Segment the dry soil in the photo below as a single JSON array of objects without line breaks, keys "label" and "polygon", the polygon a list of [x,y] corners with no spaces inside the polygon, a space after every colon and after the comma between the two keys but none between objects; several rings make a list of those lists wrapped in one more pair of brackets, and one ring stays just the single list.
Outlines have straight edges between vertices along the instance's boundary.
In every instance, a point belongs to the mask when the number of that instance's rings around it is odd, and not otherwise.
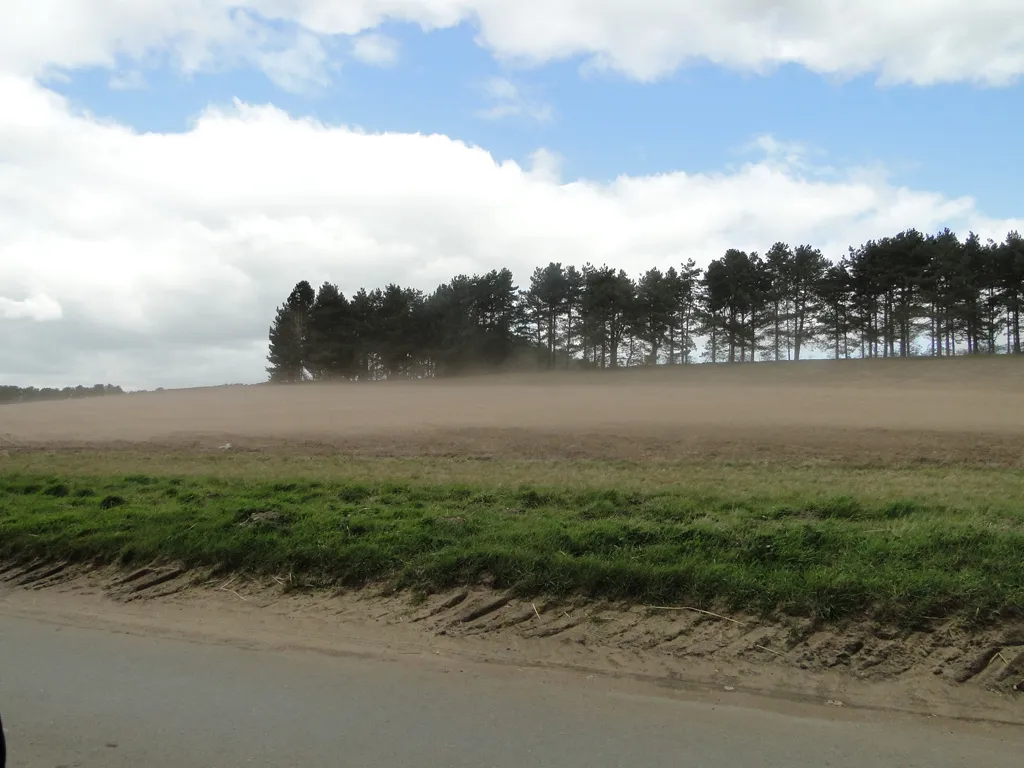
[{"label": "dry soil", "polygon": [[235,450],[348,453],[363,455],[639,459],[692,457],[765,460],[820,459],[857,462],[906,463],[929,462],[1024,466],[1024,358],[833,361],[729,366],[691,366],[670,370],[641,370],[484,377],[442,382],[396,382],[283,386],[229,386],[0,407],[0,437],[8,447],[78,449],[144,446],[154,451],[213,450],[229,442]]}]

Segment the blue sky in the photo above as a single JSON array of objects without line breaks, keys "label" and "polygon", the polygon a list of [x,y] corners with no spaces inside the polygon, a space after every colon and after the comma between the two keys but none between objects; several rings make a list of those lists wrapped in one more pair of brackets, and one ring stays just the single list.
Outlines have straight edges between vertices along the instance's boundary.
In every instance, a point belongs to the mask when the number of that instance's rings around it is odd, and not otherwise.
[{"label": "blue sky", "polygon": [[[562,154],[566,177],[609,180],[621,174],[644,175],[680,169],[695,172],[713,171],[749,159],[749,142],[763,133],[818,150],[833,165],[884,165],[894,183],[941,192],[952,197],[971,195],[990,216],[1011,217],[1024,210],[1024,194],[1018,180],[1024,172],[1024,152],[1017,150],[1024,113],[1024,84],[998,88],[959,83],[927,86],[878,84],[875,73],[847,78],[821,76],[797,65],[783,65],[764,75],[697,62],[652,83],[640,83],[618,74],[581,72],[581,57],[535,66],[505,67],[474,41],[475,29],[469,25],[426,33],[413,24],[389,24],[378,30],[400,43],[396,64],[384,68],[347,59],[329,84],[295,92],[280,87],[262,72],[248,68],[185,75],[168,64],[152,69],[129,68],[142,74],[146,85],[139,88],[111,88],[111,69],[96,67],[67,72],[68,82],[53,81],[54,89],[90,111],[145,131],[184,131],[206,106],[241,101],[276,104],[294,115],[307,115],[330,123],[360,126],[370,131],[441,133],[488,149],[497,157],[524,161],[540,145]],[[512,115],[495,119],[479,114],[488,109],[487,84],[494,77],[512,82],[526,100],[550,112],[550,116]]]},{"label": "blue sky", "polygon": [[1017,148],[1024,110],[1024,21],[1017,0],[854,0],[826,5],[797,0],[601,0],[150,0],[139,4],[91,0],[36,0],[7,9],[0,35],[0,382],[70,385],[100,381],[144,388],[263,380],[267,322],[297,280],[334,281],[346,293],[395,281],[428,291],[457,273],[510,266],[520,283],[547,261],[609,263],[634,274],[693,258],[701,265],[732,247],[763,251],[779,240],[813,244],[835,260],[850,246],[911,227],[1002,239],[1010,229],[1024,229],[1024,154]]}]

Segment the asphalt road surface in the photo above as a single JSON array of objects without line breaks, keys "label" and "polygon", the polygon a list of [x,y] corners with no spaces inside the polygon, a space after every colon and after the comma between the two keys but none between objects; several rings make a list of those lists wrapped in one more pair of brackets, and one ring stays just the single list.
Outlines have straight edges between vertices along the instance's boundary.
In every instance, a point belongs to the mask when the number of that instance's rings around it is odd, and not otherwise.
[{"label": "asphalt road surface", "polygon": [[56,625],[0,615],[0,707],[7,732],[10,768],[100,767],[269,767],[477,768],[701,767],[872,768],[1021,767],[1024,748],[1022,733],[1006,727],[984,732],[934,720],[897,722],[880,715],[869,721],[804,717],[625,692],[600,679],[579,679],[574,685],[507,670],[491,675],[442,668],[414,660],[385,661],[294,652],[249,651],[235,647]]}]

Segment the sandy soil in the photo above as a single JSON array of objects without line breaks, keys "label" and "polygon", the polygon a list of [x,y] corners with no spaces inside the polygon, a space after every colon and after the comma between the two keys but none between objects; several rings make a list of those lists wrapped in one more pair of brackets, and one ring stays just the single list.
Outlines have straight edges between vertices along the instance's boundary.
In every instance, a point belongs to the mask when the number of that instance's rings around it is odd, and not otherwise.
[{"label": "sandy soil", "polygon": [[960,719],[1024,725],[1024,625],[970,635],[951,623],[927,632],[897,632],[866,621],[825,628],[797,619],[762,620],[755,617],[580,601],[524,601],[484,588],[457,590],[416,601],[407,593],[391,594],[372,589],[334,593],[290,588],[286,576],[257,581],[212,571],[190,572],[165,564],[128,572],[110,568],[66,567],[38,564],[0,567],[0,612],[87,627],[103,627],[259,648],[380,656],[441,656],[457,664],[459,659],[504,667],[571,671],[689,692],[728,694],[759,707],[772,700],[856,711],[901,712]]},{"label": "sandy soil", "polygon": [[1024,358],[819,362],[733,366],[694,366],[670,370],[635,370],[597,373],[481,377],[457,381],[326,385],[225,387],[135,394],[127,396],[0,407],[0,436],[8,447],[78,448],[146,445],[156,450],[212,450],[229,441],[236,450],[335,452],[375,455],[475,455],[540,458],[661,458],[693,456],[766,459],[817,458],[858,461],[965,462],[1024,467]]}]

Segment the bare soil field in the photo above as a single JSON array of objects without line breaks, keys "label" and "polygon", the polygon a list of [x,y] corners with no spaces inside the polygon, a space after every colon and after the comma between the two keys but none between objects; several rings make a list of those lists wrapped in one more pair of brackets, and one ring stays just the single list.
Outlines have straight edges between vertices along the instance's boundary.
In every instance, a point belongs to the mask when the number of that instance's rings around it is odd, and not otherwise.
[{"label": "bare soil field", "polygon": [[0,438],[6,448],[93,449],[99,447],[173,452],[213,450],[229,442],[234,450],[379,456],[468,456],[494,458],[645,459],[701,457],[728,460],[830,460],[877,463],[922,462],[1024,466],[1024,359],[989,359],[825,361],[729,366],[693,366],[670,369],[478,377],[452,381],[282,386],[231,386],[7,406],[0,409]]}]

